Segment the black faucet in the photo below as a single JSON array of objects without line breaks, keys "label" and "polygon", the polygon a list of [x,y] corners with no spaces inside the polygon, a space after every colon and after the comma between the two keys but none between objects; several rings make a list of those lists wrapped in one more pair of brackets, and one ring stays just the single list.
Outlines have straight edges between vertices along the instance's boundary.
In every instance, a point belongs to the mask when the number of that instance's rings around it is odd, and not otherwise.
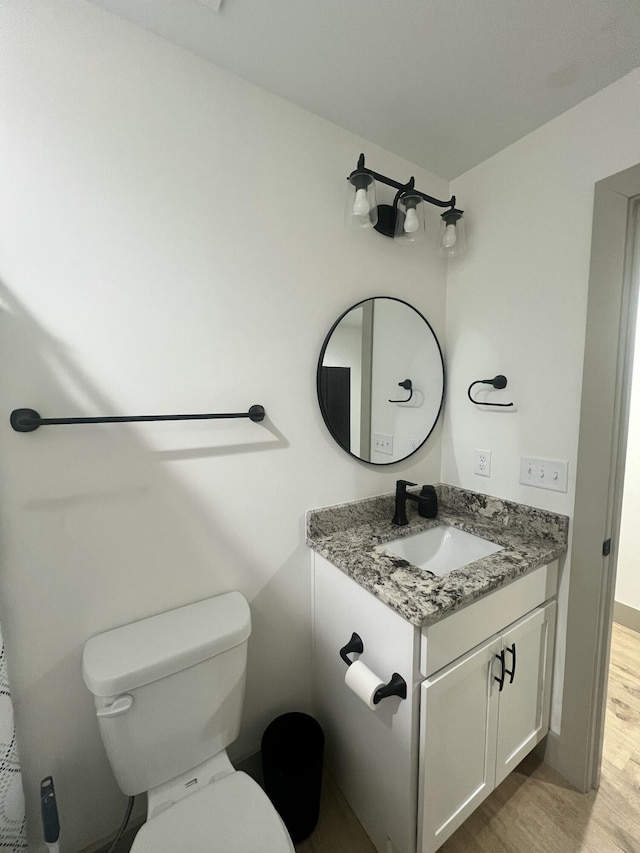
[{"label": "black faucet", "polygon": [[434,487],[426,485],[422,487],[420,495],[418,495],[407,492],[407,487],[418,485],[405,480],[396,481],[395,510],[392,523],[398,526],[406,526],[408,522],[406,511],[406,503],[408,499],[415,501],[418,505],[418,511],[420,516],[427,518],[435,518],[437,514],[437,496]]}]

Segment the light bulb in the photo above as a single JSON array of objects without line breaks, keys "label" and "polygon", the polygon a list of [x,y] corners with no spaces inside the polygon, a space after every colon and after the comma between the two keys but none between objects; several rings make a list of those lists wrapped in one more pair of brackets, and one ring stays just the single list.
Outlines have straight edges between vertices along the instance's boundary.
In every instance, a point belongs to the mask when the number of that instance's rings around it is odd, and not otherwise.
[{"label": "light bulb", "polygon": [[407,208],[405,216],[404,227],[404,231],[407,233],[414,233],[418,230],[419,226],[419,222],[417,214],[415,208]]},{"label": "light bulb", "polygon": [[353,214],[357,216],[365,216],[369,214],[370,210],[370,205],[367,196],[366,188],[361,188],[356,191],[354,204],[353,207]]},{"label": "light bulb", "polygon": [[445,229],[443,237],[443,246],[446,248],[450,248],[454,246],[457,239],[456,224],[448,224]]}]

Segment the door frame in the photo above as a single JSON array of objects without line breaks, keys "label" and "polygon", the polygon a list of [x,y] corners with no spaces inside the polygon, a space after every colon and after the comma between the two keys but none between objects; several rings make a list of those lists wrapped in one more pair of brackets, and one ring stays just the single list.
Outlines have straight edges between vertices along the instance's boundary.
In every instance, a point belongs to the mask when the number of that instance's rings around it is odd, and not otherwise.
[{"label": "door frame", "polygon": [[[587,791],[599,785],[606,703],[607,679],[628,426],[632,362],[638,297],[637,276],[632,274],[631,263],[637,205],[632,200],[640,194],[640,164],[596,183],[595,190],[592,241],[576,478],[576,491],[571,541],[572,551],[568,600],[565,669],[560,736],[550,749],[553,766],[580,790]],[[603,542],[611,538],[611,555],[603,556]]]}]

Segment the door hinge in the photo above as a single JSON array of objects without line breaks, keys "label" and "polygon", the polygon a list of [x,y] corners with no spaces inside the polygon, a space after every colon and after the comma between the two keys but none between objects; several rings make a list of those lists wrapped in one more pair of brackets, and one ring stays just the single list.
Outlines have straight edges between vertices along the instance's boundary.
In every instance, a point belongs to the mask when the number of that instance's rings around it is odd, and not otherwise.
[{"label": "door hinge", "polygon": [[604,557],[606,557],[610,555],[611,549],[611,538],[607,538],[603,543],[602,553]]}]

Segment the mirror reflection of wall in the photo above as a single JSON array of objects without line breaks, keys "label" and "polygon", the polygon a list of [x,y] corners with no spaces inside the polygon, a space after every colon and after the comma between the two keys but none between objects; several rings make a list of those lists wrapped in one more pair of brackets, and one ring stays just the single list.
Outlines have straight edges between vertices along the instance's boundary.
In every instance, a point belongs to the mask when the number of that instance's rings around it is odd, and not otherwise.
[{"label": "mirror reflection of wall", "polygon": [[[426,439],[436,423],[442,404],[444,385],[443,361],[439,344],[427,320],[407,302],[391,297],[377,297],[357,304],[343,314],[332,327],[322,348],[318,366],[318,395],[321,411],[331,433],[340,446],[359,459],[377,464],[390,464],[410,456]],[[399,385],[408,378],[413,387],[409,391]]]}]

